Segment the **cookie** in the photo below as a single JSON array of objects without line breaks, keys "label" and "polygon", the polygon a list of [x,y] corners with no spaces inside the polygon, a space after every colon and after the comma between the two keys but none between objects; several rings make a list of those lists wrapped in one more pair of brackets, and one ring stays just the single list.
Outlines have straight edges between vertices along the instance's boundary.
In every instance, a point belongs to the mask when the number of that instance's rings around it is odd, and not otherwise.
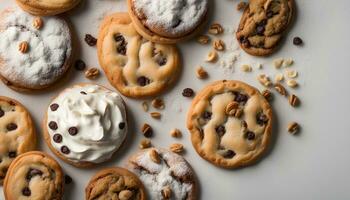
[{"label": "cookie", "polygon": [[70,66],[72,54],[72,44],[70,30],[68,25],[64,20],[57,17],[37,17],[29,14],[18,8],[8,8],[0,13],[0,42],[0,78],[5,84],[13,89],[20,91],[27,91],[40,90],[50,86],[64,75]]},{"label": "cookie", "polygon": [[16,0],[17,4],[25,11],[34,15],[42,16],[55,15],[66,12],[67,11],[73,8],[80,3],[80,0],[39,0],[41,1],[35,0]]},{"label": "cookie", "polygon": [[245,10],[242,16],[236,35],[238,41],[242,49],[249,54],[257,56],[265,56],[273,53],[277,47],[281,39],[285,33],[293,17],[294,13],[294,4],[293,0],[251,0],[249,4]]},{"label": "cookie", "polygon": [[208,11],[208,0],[195,1],[191,0],[185,0],[181,1],[177,0],[128,0],[128,11],[137,31],[145,38],[153,42],[165,44],[174,44],[192,37],[198,33],[205,25]]},{"label": "cookie", "polygon": [[196,179],[194,173],[191,167],[183,157],[177,154],[164,149],[159,149],[151,148],[138,152],[129,159],[128,165],[131,170],[138,175],[148,191],[149,199],[156,200],[170,199],[175,200],[181,199],[182,200],[193,200],[197,198]]},{"label": "cookie", "polygon": [[192,144],[199,155],[210,162],[218,166],[226,168],[235,168],[249,165],[255,161],[264,153],[268,146],[271,135],[272,123],[272,110],[269,104],[256,88],[239,81],[228,81],[225,80],[212,83],[199,92],[194,99],[188,114],[187,122],[187,126],[191,134]]},{"label": "cookie", "polygon": [[126,109],[123,99],[116,93],[108,89],[98,85],[90,84],[80,84],[64,90],[57,97],[53,99],[47,110],[47,113],[43,123],[44,137],[46,142],[52,151],[63,160],[77,167],[89,167],[109,160],[112,156],[120,147],[126,138],[128,129]]},{"label": "cookie", "polygon": [[56,161],[50,156],[42,152],[36,151],[32,151],[21,155],[14,160],[10,167],[7,175],[4,182],[4,191],[5,199],[9,200],[26,199],[34,199],[57,200],[61,200],[63,195],[63,173],[61,168],[57,161]]},{"label": "cookie", "polygon": [[131,172],[123,168],[114,167],[112,168],[104,169],[92,177],[85,190],[86,200],[106,199],[127,200],[144,200],[146,199],[144,186],[137,176]]},{"label": "cookie", "polygon": [[105,18],[101,26],[97,44],[99,61],[110,83],[124,95],[130,97],[138,98],[158,95],[170,86],[176,79],[180,70],[180,61],[179,54],[176,47],[171,45],[166,45],[156,44],[146,40],[137,33],[127,13],[117,13]]},{"label": "cookie", "polygon": [[34,125],[30,115],[24,106],[18,102],[12,99],[0,95],[0,184],[2,184],[5,177],[7,171],[12,161],[19,155],[24,153],[28,151],[34,150],[36,146],[36,135]]}]

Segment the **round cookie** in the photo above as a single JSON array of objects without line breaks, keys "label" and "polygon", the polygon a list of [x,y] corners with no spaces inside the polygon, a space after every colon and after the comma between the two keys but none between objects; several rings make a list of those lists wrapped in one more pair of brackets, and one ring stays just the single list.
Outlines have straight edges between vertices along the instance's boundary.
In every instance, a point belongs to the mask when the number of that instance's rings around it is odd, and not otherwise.
[{"label": "round cookie", "polygon": [[61,168],[57,161],[56,161],[50,156],[42,152],[36,151],[32,151],[21,155],[14,160],[10,167],[7,175],[4,182],[4,194],[6,200],[27,199],[34,199],[61,200],[63,195],[63,173]]},{"label": "round cookie", "polygon": [[34,126],[30,115],[24,106],[18,102],[12,99],[0,95],[0,184],[2,184],[5,177],[7,171],[12,161],[19,155],[24,153],[35,149],[36,145],[36,135]]},{"label": "round cookie", "polygon": [[180,58],[176,47],[171,45],[166,45],[156,44],[146,40],[137,33],[127,13],[117,13],[105,18],[101,26],[97,45],[99,61],[110,83],[124,95],[130,97],[138,98],[158,95],[172,84],[176,79],[180,70]]},{"label": "round cookie", "polygon": [[146,198],[144,186],[137,176],[131,172],[123,168],[114,167],[112,168],[104,169],[92,177],[85,190],[86,200],[105,199],[133,200],[145,200]]},{"label": "round cookie", "polygon": [[249,54],[257,56],[265,56],[273,53],[276,49],[281,39],[287,30],[292,19],[294,14],[294,0],[251,0],[249,3],[242,16],[236,35],[238,41],[242,49]]},{"label": "round cookie", "polygon": [[205,159],[218,166],[228,168],[235,168],[248,165],[255,161],[260,156],[264,153],[268,146],[271,134],[272,124],[272,110],[269,104],[256,88],[239,81],[228,81],[224,80],[212,83],[199,92],[194,99],[188,114],[187,122],[187,126],[191,134],[192,143],[198,154]]},{"label": "round cookie", "polygon": [[126,138],[128,129],[126,109],[123,99],[116,93],[108,89],[98,85],[90,84],[80,84],[64,90],[54,99],[48,108],[46,116],[43,123],[44,137],[46,142],[52,151],[63,160],[77,167],[89,167],[109,160],[112,156],[120,147]]},{"label": "round cookie", "polygon": [[79,0],[39,0],[41,1],[35,0],[16,0],[17,4],[24,10],[34,15],[42,16],[55,15],[65,12],[75,7],[81,1]]},{"label": "round cookie", "polygon": [[49,87],[63,76],[70,66],[72,54],[72,44],[70,30],[68,25],[64,20],[57,17],[37,17],[29,14],[18,8],[8,8],[0,13],[0,42],[0,79],[8,86],[13,89],[20,91],[27,91],[40,90]]},{"label": "round cookie", "polygon": [[166,0],[168,1],[160,0],[128,0],[128,11],[137,31],[144,37],[150,41],[165,44],[174,44],[192,37],[198,33],[205,25],[208,11],[208,0],[195,1],[191,0]]},{"label": "round cookie", "polygon": [[197,185],[195,175],[191,167],[183,157],[177,154],[164,149],[159,149],[151,148],[139,152],[129,158],[128,166],[133,172],[137,174],[145,186],[149,196],[149,199],[155,200],[172,199],[193,200],[197,198]]}]

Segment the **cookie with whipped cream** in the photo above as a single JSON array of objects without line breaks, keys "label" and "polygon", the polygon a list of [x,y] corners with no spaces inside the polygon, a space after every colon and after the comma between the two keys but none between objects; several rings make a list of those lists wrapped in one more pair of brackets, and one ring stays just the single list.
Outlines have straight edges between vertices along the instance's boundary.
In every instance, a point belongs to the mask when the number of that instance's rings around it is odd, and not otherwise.
[{"label": "cookie with whipped cream", "polygon": [[121,146],[126,138],[128,129],[126,109],[123,99],[116,93],[108,89],[98,85],[92,84],[80,84],[64,90],[57,97],[53,99],[47,110],[47,114],[43,123],[44,137],[46,142],[52,151],[63,160],[77,167],[88,167],[109,160],[113,155]]},{"label": "cookie with whipped cream", "polygon": [[50,156],[42,152],[36,151],[32,151],[21,155],[15,159],[8,170],[8,174],[5,179],[4,184],[4,191],[5,199],[10,200],[28,199],[55,200],[61,200],[63,196],[63,178],[64,176],[61,168],[57,161]]},{"label": "cookie with whipped cream", "polygon": [[92,177],[87,186],[85,190],[86,200],[106,199],[117,200],[146,200],[146,195],[144,187],[142,183],[136,175],[128,170],[123,168],[117,167],[112,167],[114,168],[109,168],[101,170],[97,174]]},{"label": "cookie with whipped cream", "polygon": [[169,44],[173,44],[190,38],[197,34],[205,24],[208,11],[208,0],[195,1],[191,0],[166,0],[168,1],[160,0],[128,0],[128,11],[137,31],[145,38],[153,42]]},{"label": "cookie with whipped cream", "polygon": [[72,45],[70,29],[68,25],[63,19],[56,17],[37,17],[27,13],[18,8],[8,8],[0,13],[0,79],[8,86],[13,89],[20,91],[27,91],[40,90],[49,87],[60,79],[66,72],[70,65],[72,54]]},{"label": "cookie with whipped cream", "polygon": [[42,16],[55,15],[66,12],[67,11],[73,8],[80,3],[81,0],[39,0],[41,1],[35,0],[16,0],[17,4],[25,11],[34,15]]},{"label": "cookie with whipped cream", "polygon": [[137,33],[131,20],[127,13],[116,13],[106,17],[101,24],[99,36],[97,45],[99,61],[110,83],[124,95],[130,97],[138,98],[154,96],[159,94],[171,86],[177,78],[180,71],[180,60],[177,48],[173,45],[164,45],[151,42],[145,39]]},{"label": "cookie with whipped cream", "polygon": [[228,168],[235,168],[249,165],[258,159],[264,153],[268,146],[271,135],[272,127],[272,109],[267,101],[258,90],[251,86],[242,82],[233,80],[229,81],[224,80],[215,82],[207,86],[197,94],[193,101],[187,117],[187,126],[191,134],[192,144],[199,155],[210,162],[218,166]]},{"label": "cookie with whipped cream", "polygon": [[133,172],[137,174],[145,186],[148,193],[149,199],[156,200],[172,199],[177,200],[177,199],[186,200],[193,200],[197,198],[197,186],[195,175],[192,168],[182,156],[165,149],[150,148],[137,153],[130,158],[128,162],[128,166]]}]

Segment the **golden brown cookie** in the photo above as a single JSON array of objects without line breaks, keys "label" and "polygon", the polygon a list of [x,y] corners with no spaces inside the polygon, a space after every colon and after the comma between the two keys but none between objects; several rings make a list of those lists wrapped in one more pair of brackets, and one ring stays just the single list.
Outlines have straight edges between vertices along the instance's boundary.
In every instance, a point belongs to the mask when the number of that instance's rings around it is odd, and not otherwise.
[{"label": "golden brown cookie", "polygon": [[127,200],[146,200],[145,190],[143,185],[136,175],[126,169],[117,167],[110,168],[104,169],[93,176],[87,186],[85,190],[86,200],[106,199]]},{"label": "golden brown cookie", "polygon": [[4,96],[0,96],[0,184],[2,184],[5,177],[7,171],[12,161],[19,155],[24,153],[28,151],[34,150],[36,146],[36,135],[34,126],[30,115],[24,106],[18,102],[14,100]]},{"label": "golden brown cookie", "polygon": [[16,0],[17,4],[24,10],[34,15],[42,16],[55,15],[65,12],[73,8],[80,3],[80,0],[39,0],[41,1],[35,0]]},{"label": "golden brown cookie", "polygon": [[212,163],[218,166],[228,168],[234,168],[248,165],[255,161],[267,149],[271,135],[272,123],[272,111],[269,104],[256,88],[239,81],[228,81],[224,80],[215,82],[207,86],[197,94],[188,113],[187,126],[191,134],[192,144],[200,156]]},{"label": "golden brown cookie", "polygon": [[249,6],[245,10],[242,16],[236,35],[238,41],[243,50],[252,55],[259,56],[265,56],[271,54],[277,47],[280,41],[288,27],[293,17],[294,13],[294,0],[250,0]]},{"label": "golden brown cookie", "polygon": [[185,0],[184,1],[170,0],[165,1],[161,0],[128,0],[128,11],[137,31],[144,37],[150,41],[165,44],[174,44],[192,37],[200,31],[206,23],[206,19],[208,11],[208,0],[195,1]]},{"label": "golden brown cookie", "polygon": [[6,177],[4,183],[4,194],[6,200],[31,199],[59,200],[61,200],[63,195],[63,173],[61,168],[57,161],[56,161],[50,156],[42,152],[36,151],[32,151],[21,155],[14,160],[9,169]]},{"label": "golden brown cookie", "polygon": [[97,46],[99,61],[110,83],[124,95],[130,97],[139,98],[157,95],[162,92],[172,84],[176,79],[180,70],[180,61],[178,52],[176,47],[171,45],[164,45],[156,44],[146,40],[137,33],[127,13],[117,13],[105,18],[101,25]]}]

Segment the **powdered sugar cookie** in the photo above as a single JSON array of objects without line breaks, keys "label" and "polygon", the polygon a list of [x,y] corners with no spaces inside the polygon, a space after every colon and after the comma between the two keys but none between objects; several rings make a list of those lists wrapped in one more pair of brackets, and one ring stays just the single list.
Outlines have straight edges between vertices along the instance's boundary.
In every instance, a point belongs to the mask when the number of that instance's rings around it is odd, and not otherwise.
[{"label": "powdered sugar cookie", "polygon": [[187,123],[188,128],[191,133],[191,137],[192,143],[197,152],[205,159],[214,164],[221,167],[232,168],[243,166],[250,164],[263,154],[267,147],[270,139],[272,126],[272,111],[270,105],[257,89],[242,82],[236,81],[224,81],[215,82],[209,85],[197,94],[193,101],[188,114]]},{"label": "powdered sugar cookie", "polygon": [[80,1],[81,0],[39,0],[41,1],[35,0],[16,0],[17,4],[24,10],[34,15],[45,16],[50,15],[54,15],[62,13],[67,11],[71,9],[77,5]]},{"label": "powdered sugar cookie", "polygon": [[2,184],[9,166],[14,159],[18,156],[28,151],[34,150],[36,146],[36,137],[34,125],[30,116],[28,112],[25,107],[18,102],[12,99],[0,95],[0,184]]},{"label": "powdered sugar cookie", "polygon": [[197,195],[195,176],[191,167],[182,156],[176,154],[164,149],[158,149],[152,148],[140,152],[131,157],[128,164],[131,170],[138,175],[148,191],[149,199],[156,200],[170,199],[177,200],[195,200]]},{"label": "powdered sugar cookie", "polygon": [[102,23],[97,44],[99,61],[110,83],[120,91],[125,96],[138,98],[157,95],[170,86],[176,79],[180,70],[180,64],[178,52],[176,47],[171,45],[162,45],[153,43],[142,38],[136,31],[127,13],[118,13],[106,17]]},{"label": "powdered sugar cookie", "polygon": [[72,53],[72,45],[70,31],[69,27],[65,21],[56,17],[36,17],[24,12],[18,8],[10,8],[0,13],[0,42],[0,77],[9,87],[19,90],[39,90],[48,87],[62,77],[69,67]]},{"label": "powdered sugar cookie", "polygon": [[46,142],[50,148],[54,153],[65,161],[77,167],[88,167],[109,160],[112,156],[120,147],[123,143],[127,135],[128,128],[126,110],[123,99],[116,93],[101,86],[92,84],[80,84],[64,90],[54,99],[48,108],[46,117],[43,124],[44,136]]},{"label": "powdered sugar cookie", "polygon": [[166,0],[168,1],[160,0],[128,0],[128,10],[137,31],[144,37],[154,42],[165,43],[167,44],[172,43],[172,44],[189,38],[198,32],[205,23],[208,10],[208,0],[203,0],[199,1],[193,0]]}]

